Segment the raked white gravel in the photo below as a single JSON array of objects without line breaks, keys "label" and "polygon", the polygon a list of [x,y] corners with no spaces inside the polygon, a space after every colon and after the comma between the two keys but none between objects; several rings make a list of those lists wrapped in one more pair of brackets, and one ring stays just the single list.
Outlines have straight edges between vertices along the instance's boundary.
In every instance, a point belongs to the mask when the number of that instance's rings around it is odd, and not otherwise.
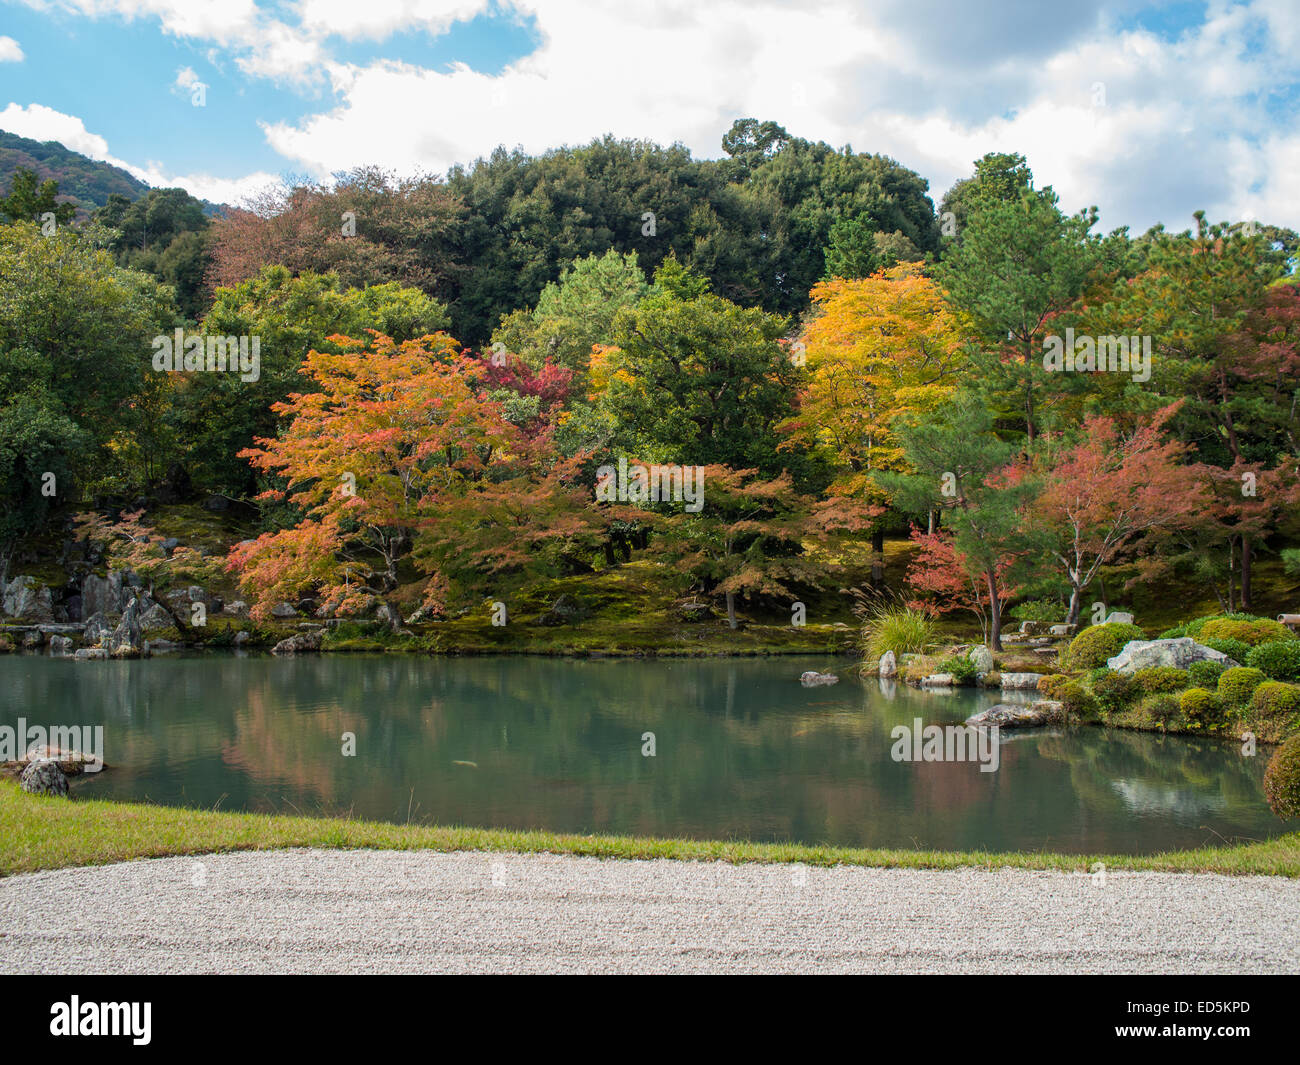
[{"label": "raked white gravel", "polygon": [[1268,877],[1108,872],[1103,875],[972,869],[941,871],[599,859],[552,855],[361,851],[290,850],[148,860],[0,879],[0,973],[341,973],[345,972],[564,973],[718,972],[1191,973],[1300,972],[1300,881]]}]

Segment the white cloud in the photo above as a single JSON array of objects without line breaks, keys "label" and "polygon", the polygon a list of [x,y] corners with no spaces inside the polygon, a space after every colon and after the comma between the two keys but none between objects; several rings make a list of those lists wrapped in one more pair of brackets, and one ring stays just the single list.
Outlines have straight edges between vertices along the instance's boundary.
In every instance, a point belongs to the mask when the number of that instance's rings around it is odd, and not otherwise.
[{"label": "white cloud", "polygon": [[21,62],[25,57],[19,42],[8,36],[0,36],[0,62]]},{"label": "white cloud", "polygon": [[[1173,36],[1125,27],[1142,0],[1082,0],[1059,14],[1032,0],[1010,0],[978,13],[934,0],[815,0],[641,0],[635,5],[595,5],[583,0],[297,0],[259,7],[251,0],[203,6],[183,0],[27,0],[89,15],[157,19],[165,32],[191,41],[244,74],[332,94],[327,105],[299,120],[262,119],[263,136],[290,163],[319,177],[360,163],[439,171],[489,153],[498,143],[538,151],[603,135],[683,142],[698,155],[718,156],[721,135],[736,116],[776,119],[797,135],[891,155],[929,178],[935,200],[987,150],[1026,153],[1040,185],[1053,184],[1069,211],[1097,203],[1106,227],[1127,223],[1139,230],[1160,219],[1180,229],[1199,206],[1217,218],[1239,218],[1247,211],[1300,228],[1300,200],[1289,194],[1299,139],[1269,107],[1290,100],[1300,84],[1300,7],[1292,0],[1208,0],[1203,21]],[[339,40],[383,42],[400,33],[437,33],[487,10],[533,19],[541,45],[494,77],[460,65],[438,70],[384,58],[360,63],[340,62],[332,49]]]}]

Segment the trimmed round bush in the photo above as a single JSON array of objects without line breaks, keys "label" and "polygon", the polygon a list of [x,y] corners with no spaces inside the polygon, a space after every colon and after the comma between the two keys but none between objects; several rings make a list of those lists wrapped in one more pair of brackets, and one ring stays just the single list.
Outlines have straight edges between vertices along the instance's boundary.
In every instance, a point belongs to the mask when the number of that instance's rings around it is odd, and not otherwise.
[{"label": "trimmed round bush", "polygon": [[1250,645],[1240,640],[1226,639],[1210,639],[1212,640],[1200,641],[1203,645],[1224,654],[1238,664],[1244,665],[1252,649]]},{"label": "trimmed round bush", "polygon": [[1252,715],[1257,716],[1262,723],[1276,726],[1284,731],[1289,723],[1291,717],[1300,713],[1300,687],[1276,681],[1264,681],[1255,690],[1251,698],[1249,709]]},{"label": "trimmed round bush", "polygon": [[1224,704],[1230,707],[1241,707],[1248,704],[1256,688],[1268,678],[1260,670],[1247,667],[1229,668],[1220,676],[1217,691]]},{"label": "trimmed round bush", "polygon": [[1098,671],[1092,676],[1090,684],[1092,694],[1098,706],[1102,711],[1110,713],[1121,710],[1143,693],[1142,689],[1134,676],[1119,673],[1107,669]]},{"label": "trimmed round bush", "polygon": [[1193,685],[1212,690],[1216,689],[1221,676],[1228,668],[1224,663],[1217,661],[1203,660],[1190,664],[1187,671]]},{"label": "trimmed round bush", "polygon": [[1252,647],[1268,642],[1295,639],[1288,628],[1274,619],[1260,618],[1245,620],[1234,617],[1222,617],[1209,620],[1200,629],[1198,638],[1200,642],[1219,639],[1238,640]]},{"label": "trimmed round bush", "polygon": [[1178,697],[1169,693],[1159,693],[1143,697],[1138,705],[1138,711],[1159,725],[1166,726],[1175,723],[1180,717],[1181,711]]},{"label": "trimmed round bush", "polygon": [[1179,709],[1184,718],[1193,725],[1209,727],[1221,724],[1224,719],[1223,706],[1217,694],[1202,688],[1189,688],[1181,693],[1179,700]]},{"label": "trimmed round bush", "polygon": [[1182,626],[1184,635],[1200,639],[1204,626],[1210,622],[1223,620],[1232,621],[1252,621],[1259,620],[1259,616],[1247,613],[1233,612],[1235,613],[1206,615],[1193,619]]},{"label": "trimmed round bush", "polygon": [[1098,709],[1096,701],[1083,683],[1078,680],[1067,680],[1060,690],[1060,694],[1054,697],[1062,703],[1066,716],[1081,719],[1087,719],[1093,717]]},{"label": "trimmed round bush", "polygon": [[1145,694],[1180,691],[1190,686],[1190,676],[1188,672],[1171,666],[1158,666],[1138,670],[1132,675],[1141,691]]},{"label": "trimmed round bush", "polygon": [[1300,641],[1289,639],[1268,642],[1259,645],[1252,649],[1247,658],[1245,665],[1261,670],[1271,680],[1292,681],[1300,680]]},{"label": "trimmed round bush", "polygon": [[1091,626],[1078,634],[1071,642],[1063,658],[1069,668],[1083,670],[1104,666],[1108,659],[1118,654],[1129,641],[1145,639],[1145,632],[1134,624],[1113,622]]},{"label": "trimmed round bush", "polygon": [[1266,770],[1264,781],[1264,791],[1270,807],[1280,819],[1290,819],[1300,817],[1300,736],[1294,736],[1282,744],[1274,754]]},{"label": "trimmed round bush", "polygon": [[1066,684],[1070,683],[1070,678],[1061,674],[1040,675],[1037,691],[1050,699],[1060,700]]}]

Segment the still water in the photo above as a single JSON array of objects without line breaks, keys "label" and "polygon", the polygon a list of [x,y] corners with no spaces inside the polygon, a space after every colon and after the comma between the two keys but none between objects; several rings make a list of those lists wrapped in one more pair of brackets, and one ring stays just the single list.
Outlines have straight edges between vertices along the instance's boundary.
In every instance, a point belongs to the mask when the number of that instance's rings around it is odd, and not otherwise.
[{"label": "still water", "polygon": [[[847,659],[791,658],[656,660],[524,658],[172,656],[134,662],[84,662],[30,655],[0,656],[0,725],[103,725],[107,772],[75,782],[74,794],[224,809],[354,815],[366,819],[575,832],[918,848],[1131,853],[1267,838],[1296,828],[1270,813],[1261,786],[1269,750],[1244,758],[1238,744],[1088,729],[1004,735],[997,772],[982,772],[975,762],[898,762],[891,758],[894,725],[958,723],[999,696],[970,690],[934,695],[858,677]],[[805,669],[828,669],[843,677],[835,686],[805,689],[797,681]],[[355,757],[343,756],[344,733],[355,733]],[[642,755],[646,732],[654,734],[655,756]]]}]

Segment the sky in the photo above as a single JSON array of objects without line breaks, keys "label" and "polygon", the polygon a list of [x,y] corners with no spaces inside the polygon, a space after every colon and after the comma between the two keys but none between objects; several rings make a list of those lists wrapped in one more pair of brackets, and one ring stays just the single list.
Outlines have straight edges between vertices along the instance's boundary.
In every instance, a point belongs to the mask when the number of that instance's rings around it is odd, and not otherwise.
[{"label": "sky", "polygon": [[737,117],[775,120],[796,136],[891,156],[928,179],[934,202],[987,151],[1018,151],[1027,157],[1039,186],[1053,185],[1067,211],[1098,206],[1102,228],[1188,227],[1197,208],[1216,221],[1258,220],[1300,229],[1300,0],[1172,0],[1000,0],[495,0],[0,0],[0,129],[65,146],[123,167],[154,186],[181,186],[208,200],[233,203],[284,175],[321,180],[355,166],[374,163],[399,173],[440,173],[506,145],[535,153],[605,135],[687,145],[696,157],[719,157],[721,137]]}]

